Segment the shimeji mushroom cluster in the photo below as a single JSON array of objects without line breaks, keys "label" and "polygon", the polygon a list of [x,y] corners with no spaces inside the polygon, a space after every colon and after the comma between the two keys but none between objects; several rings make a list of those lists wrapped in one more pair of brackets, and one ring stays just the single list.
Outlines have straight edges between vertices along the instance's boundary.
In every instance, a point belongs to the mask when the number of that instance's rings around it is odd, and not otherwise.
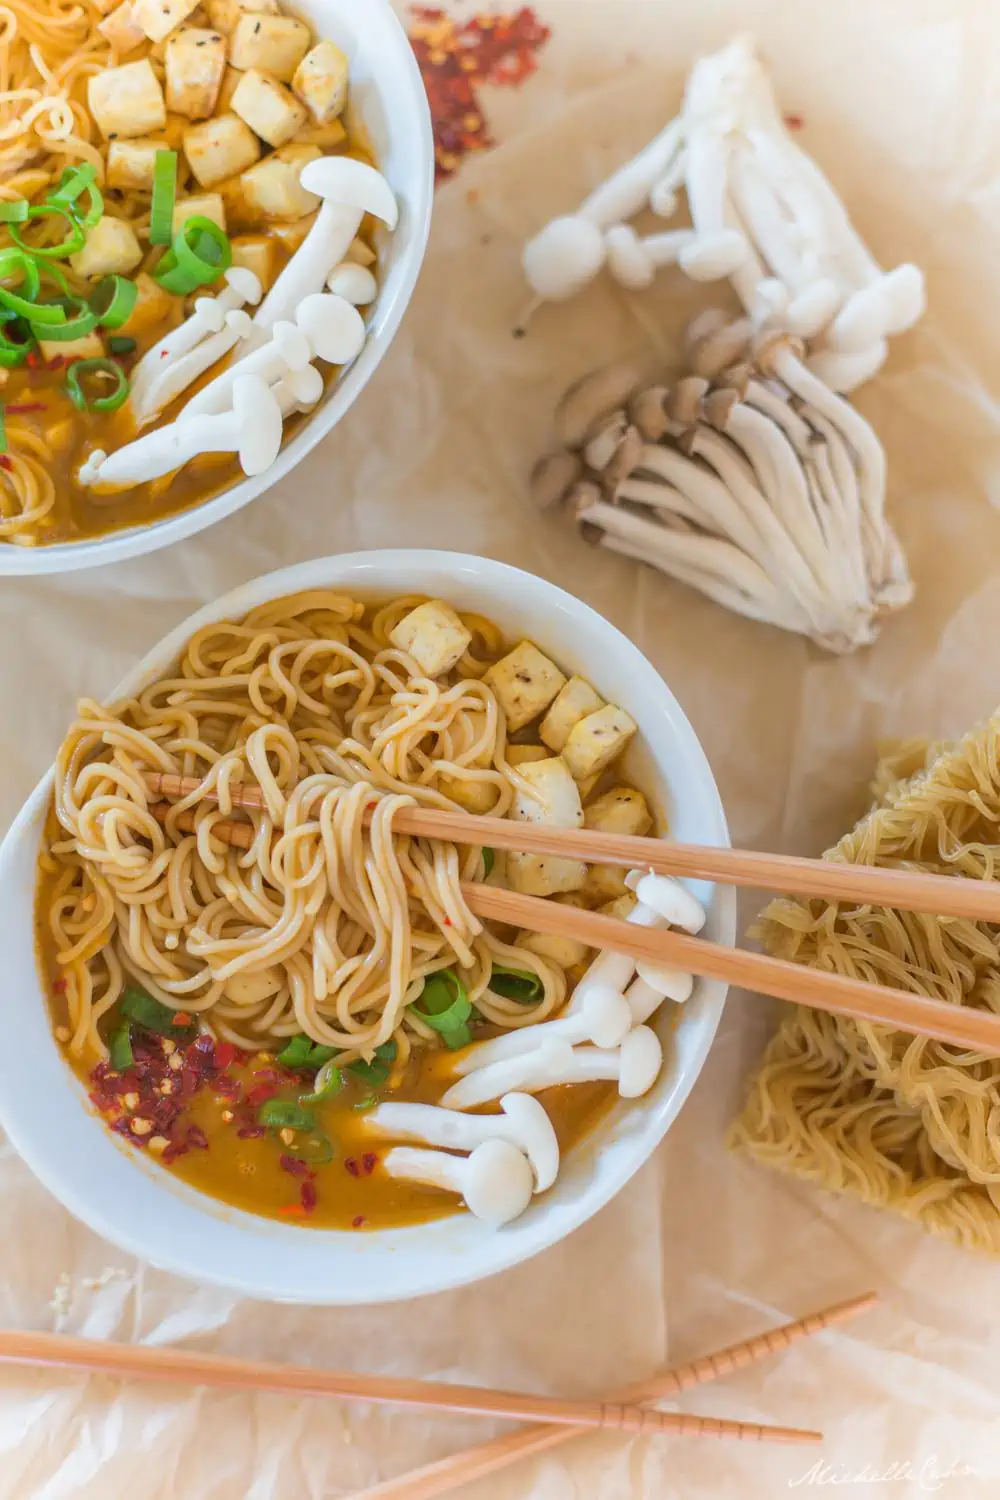
[{"label": "shimeji mushroom cluster", "polygon": [[[639,1098],[653,1086],[662,1066],[662,1048],[656,1033],[646,1024],[666,998],[681,1003],[692,993],[693,977],[685,971],[633,961],[620,954],[600,953],[576,987],[565,1014],[554,1020],[523,1027],[465,1049],[455,1060],[456,1079],[438,1105],[384,1103],[365,1117],[365,1128],[381,1140],[421,1142],[422,1147],[394,1146],[385,1156],[383,1166],[390,1175],[459,1193],[473,1215],[498,1228],[526,1210],[533,1195],[552,1186],[561,1164],[555,1132],[542,1105],[530,1096],[549,1087],[592,1081],[614,1081],[622,1098]],[[634,871],[626,879],[635,901],[627,920],[645,927],[675,926],[694,934],[704,925],[705,912],[689,890],[670,878]],[[502,1114],[466,1114],[499,1100]]]},{"label": "shimeji mushroom cluster", "polygon": [[[302,188],[321,201],[310,231],[263,301],[260,279],[247,268],[233,268],[225,274],[225,287],[214,297],[198,298],[191,316],[146,353],[135,368],[128,410],[138,431],[156,421],[173,401],[221,360],[231,356],[231,364],[184,405],[175,421],[157,428],[109,455],[95,450],[80,469],[80,483],[108,490],[156,479],[204,453],[236,453],[247,476],[263,474],[278,458],[285,417],[313,408],[323,395],[324,381],[313,360],[342,366],[354,359],[365,345],[366,327],[359,308],[373,301],[377,288],[372,272],[348,258],[366,212],[394,229],[399,213],[387,180],[370,166],[347,157],[323,157],[306,163],[300,174]],[[245,309],[260,304],[252,318]]]},{"label": "shimeji mushroom cluster", "polygon": [[[818,166],[791,138],[750,42],[741,38],[717,54],[699,61],[690,75],[681,112],[644,150],[593,192],[575,213],[554,218],[524,249],[525,274],[538,300],[564,300],[576,294],[605,267],[620,284],[635,291],[649,285],[660,267],[677,264],[692,280],[709,282],[728,278],[755,327],[783,329],[809,341],[808,367],[834,390],[849,392],[871,377],[885,361],[888,338],[911,327],[925,310],[924,278],[916,266],[907,264],[883,272],[854,229],[843,204]],[[679,189],[685,189],[692,228],[639,235],[626,221],[647,210],[667,220],[677,212]]]},{"label": "shimeji mushroom cluster", "polygon": [[607,549],[650,564],[744,616],[810,637],[829,651],[848,652],[875,640],[880,617],[909,603],[914,591],[902,551],[885,513],[886,467],[884,451],[873,429],[846,400],[829,389],[804,363],[802,342],[784,333],[756,333],[748,319],[729,324],[722,313],[707,313],[688,329],[688,374],[671,388],[641,383],[633,370],[620,366],[596,372],[568,391],[556,415],[563,449],[540,460],[533,477],[534,496],[541,506],[565,501],[588,537]]}]

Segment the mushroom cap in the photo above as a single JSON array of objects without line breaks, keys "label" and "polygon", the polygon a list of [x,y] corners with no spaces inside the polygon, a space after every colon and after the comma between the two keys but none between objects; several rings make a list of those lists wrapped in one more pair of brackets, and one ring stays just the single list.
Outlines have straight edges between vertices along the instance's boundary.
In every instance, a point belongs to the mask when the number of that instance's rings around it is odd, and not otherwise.
[{"label": "mushroom cap", "polygon": [[509,1121],[517,1130],[523,1144],[521,1148],[528,1159],[533,1171],[535,1193],[541,1192],[550,1187],[557,1177],[560,1163],[560,1149],[555,1130],[545,1109],[534,1096],[512,1091],[500,1097],[500,1106]]},{"label": "mushroom cap", "polygon": [[628,364],[613,364],[591,372],[567,389],[556,408],[555,421],[557,437],[568,449],[582,448],[589,438],[603,425],[606,418],[623,405],[640,382],[641,376],[635,368]]},{"label": "mushroom cap", "polygon": [[536,295],[550,301],[567,300],[581,290],[598,274],[605,262],[606,244],[600,229],[591,221],[581,216],[563,216],[553,220],[537,235],[525,245],[522,254],[522,266],[526,279]]},{"label": "mushroom cap", "polygon": [[721,431],[726,431],[733,408],[739,404],[739,394],[734,388],[721,387],[710,392],[703,401],[702,407],[705,420],[712,426]]},{"label": "mushroom cap", "polygon": [[655,1032],[647,1026],[640,1026],[631,1031],[625,1038],[619,1051],[619,1095],[624,1098],[637,1098],[649,1091],[659,1074],[663,1059],[662,1046]]},{"label": "mushroom cap", "polygon": [[752,348],[752,360],[764,374],[769,376],[777,374],[775,367],[775,361],[782,351],[788,351],[799,361],[804,353],[804,343],[795,336],[781,330],[771,330],[760,333],[754,341]]},{"label": "mushroom cap", "polygon": [[321,399],[324,389],[323,377],[313,364],[297,370],[291,370],[279,383],[289,391],[297,406],[308,409],[313,406]]},{"label": "mushroom cap", "polygon": [[682,1003],[688,999],[693,991],[695,977],[689,972],[672,966],[649,963],[640,960],[636,967],[637,976],[651,988],[664,997],[677,1003]]},{"label": "mushroom cap", "polygon": [[398,206],[391,188],[383,175],[367,164],[345,156],[325,156],[306,163],[300,174],[300,183],[305,190],[333,203],[353,207],[364,213],[370,213],[394,230],[398,222]]},{"label": "mushroom cap", "polygon": [[632,290],[643,290],[651,285],[655,277],[656,265],[652,258],[644,248],[636,232],[629,225],[617,224],[605,231],[608,270],[614,279],[625,288]]},{"label": "mushroom cap", "polygon": [[649,386],[635,393],[631,398],[628,405],[628,414],[632,423],[645,441],[656,443],[667,433],[669,425],[665,404],[668,393],[667,388],[660,386]]},{"label": "mushroom cap", "polygon": [[313,356],[309,340],[295,324],[279,319],[272,327],[270,344],[273,350],[290,370],[301,370],[309,365]]},{"label": "mushroom cap", "polygon": [[235,309],[225,314],[225,326],[240,339],[247,339],[253,330],[253,324],[249,315],[242,309]]},{"label": "mushroom cap", "polygon": [[626,998],[610,984],[595,981],[592,986],[587,986],[581,1005],[581,1011],[589,1027],[591,1040],[595,1046],[604,1049],[619,1046],[632,1028],[632,1013]]},{"label": "mushroom cap", "polygon": [[220,305],[216,297],[212,296],[201,296],[194,301],[193,313],[205,327],[206,331],[212,333],[219,332],[225,326],[226,316],[225,304]]},{"label": "mushroom cap", "polygon": [[924,275],[916,265],[905,263],[886,273],[880,283],[889,313],[886,329],[887,334],[899,334],[910,328],[922,317],[926,307],[926,292]]},{"label": "mushroom cap", "polygon": [[364,320],[356,307],[344,298],[330,293],[314,293],[304,298],[298,307],[296,314],[298,327],[307,339],[315,356],[332,364],[343,365],[355,358],[364,346],[366,331]]},{"label": "mushroom cap", "polygon": [[583,472],[583,464],[578,454],[564,449],[545,455],[539,459],[533,468],[530,480],[531,498],[539,508],[546,509],[557,504],[566,497]]},{"label": "mushroom cap", "polygon": [[244,301],[255,306],[260,300],[263,294],[262,284],[256,274],[246,267],[234,266],[224,273],[224,279],[229,286],[242,297]]},{"label": "mushroom cap", "polygon": [[669,219],[676,213],[678,206],[678,198],[670,177],[666,176],[655,183],[650,193],[649,201],[652,212],[659,217]]},{"label": "mushroom cap", "polygon": [[819,350],[807,360],[808,370],[834,391],[843,394],[851,392],[871,378],[882,366],[888,354],[888,342],[883,338],[877,340],[869,347],[856,352],[844,353],[834,350]]},{"label": "mushroom cap", "polygon": [[595,504],[599,504],[603,498],[600,488],[594,483],[587,481],[580,481],[574,485],[567,499],[567,506],[574,521],[582,524]]},{"label": "mushroom cap", "polygon": [[709,391],[708,381],[699,376],[687,376],[680,380],[669,393],[665,404],[667,413],[671,420],[686,425],[694,424],[701,419],[703,400]]},{"label": "mushroom cap", "polygon": [[789,331],[804,339],[814,338],[825,328],[836,315],[841,301],[841,290],[831,278],[820,278],[791,299],[783,315],[784,322]]},{"label": "mushroom cap", "polygon": [[877,343],[886,336],[889,311],[881,282],[876,282],[853,293],[840,309],[825,341],[831,350],[846,354],[857,354]]},{"label": "mushroom cap", "polygon": [[327,279],[326,285],[329,291],[343,298],[355,306],[369,305],[376,298],[378,289],[376,278],[368,268],[349,261],[341,261],[333,270]]},{"label": "mushroom cap", "polygon": [[706,920],[706,913],[700,902],[678,881],[668,876],[632,871],[626,877],[626,883],[634,892],[638,901],[662,917],[669,925],[679,927],[693,934],[701,930]]},{"label": "mushroom cap", "polygon": [[678,257],[679,264],[688,276],[695,281],[713,281],[729,278],[745,264],[749,254],[749,246],[745,236],[737,230],[724,230],[715,234],[701,235],[690,245],[683,248]]},{"label": "mushroom cap", "polygon": [[723,370],[744,357],[753,330],[749,320],[739,319],[732,322],[726,321],[712,329],[706,322],[706,331],[699,337],[692,337],[693,329],[689,330],[688,357],[692,373],[711,380]]},{"label": "mushroom cap", "polygon": [[498,1228],[518,1217],[529,1206],[534,1189],[534,1175],[527,1157],[515,1146],[505,1140],[492,1139],[477,1147],[467,1159],[464,1170],[462,1195],[471,1213],[484,1222]]},{"label": "mushroom cap", "polygon": [[251,477],[265,472],[274,462],[280,450],[282,435],[282,416],[277,400],[263,380],[253,375],[238,376],[233,385],[233,411],[239,427],[239,459],[244,472]]}]

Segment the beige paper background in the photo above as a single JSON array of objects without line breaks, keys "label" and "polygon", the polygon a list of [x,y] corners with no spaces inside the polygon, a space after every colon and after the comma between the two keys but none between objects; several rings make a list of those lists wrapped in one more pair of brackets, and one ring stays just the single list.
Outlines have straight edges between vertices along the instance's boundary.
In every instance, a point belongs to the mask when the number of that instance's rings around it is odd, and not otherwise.
[{"label": "beige paper background", "polygon": [[[441,191],[427,268],[397,344],[346,423],[280,488],[211,532],[152,558],[66,579],[3,582],[0,669],[1,829],[52,755],[77,694],[107,690],[135,657],[191,609],[254,574],[314,555],[383,545],[440,546],[488,554],[541,573],[584,597],[637,640],[679,695],[714,764],[737,842],[778,849],[818,851],[860,813],[879,735],[957,732],[1000,700],[1000,513],[1000,384],[994,347],[1000,316],[1000,11],[987,0],[719,0],[562,0],[538,6],[555,35],[528,87],[489,97],[502,146]],[[6,1147],[0,1147],[0,1323],[557,1392],[593,1394],[875,1284],[886,1306],[860,1323],[688,1397],[688,1410],[826,1428],[826,1480],[805,1482],[813,1455],[708,1442],[588,1440],[466,1492],[493,1500],[769,1500],[851,1479],[850,1495],[973,1500],[998,1493],[1000,1403],[999,1267],[931,1241],[914,1228],[729,1157],[721,1140],[771,1023],[767,1003],[736,994],[695,1094],[658,1155],[609,1208],[561,1246],[486,1285],[381,1311],[275,1308],[190,1284],[134,1263],[75,1223]],[[838,184],[881,259],[917,258],[927,268],[932,311],[860,400],[889,447],[893,510],[919,587],[918,601],[869,653],[849,660],[824,658],[804,643],[735,619],[670,581],[584,547],[561,518],[533,515],[523,485],[562,387],[592,365],[625,352],[658,350],[665,368],[691,300],[677,274],[630,300],[601,283],[571,307],[545,310],[520,343],[508,333],[523,294],[516,267],[520,241],[643,142],[674,111],[689,63],[739,28],[760,37],[786,109],[806,117],[804,140]],[[285,1400],[152,1389],[121,1394],[111,1383],[0,1371],[0,1500],[167,1500],[311,1500],[343,1494],[489,1434],[489,1426]],[[48,1304],[60,1274],[71,1276],[69,1312],[57,1318]]]}]

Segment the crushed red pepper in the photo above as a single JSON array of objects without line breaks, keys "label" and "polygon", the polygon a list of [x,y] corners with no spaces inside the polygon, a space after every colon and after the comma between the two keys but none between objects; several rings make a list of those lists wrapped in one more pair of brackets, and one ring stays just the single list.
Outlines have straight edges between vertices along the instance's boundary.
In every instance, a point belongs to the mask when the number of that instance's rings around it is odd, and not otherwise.
[{"label": "crushed red pepper", "polygon": [[517,87],[537,70],[536,54],[552,34],[528,6],[506,14],[479,14],[459,24],[437,8],[413,7],[414,20],[409,35],[428,95],[435,140],[436,179],[440,182],[452,176],[465,155],[494,145],[478,95],[479,86],[488,83],[503,87]]}]

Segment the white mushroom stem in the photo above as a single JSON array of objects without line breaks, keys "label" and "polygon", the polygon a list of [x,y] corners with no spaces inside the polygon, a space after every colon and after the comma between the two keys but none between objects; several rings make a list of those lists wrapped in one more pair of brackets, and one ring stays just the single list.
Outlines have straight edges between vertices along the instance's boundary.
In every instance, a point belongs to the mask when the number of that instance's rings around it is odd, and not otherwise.
[{"label": "white mushroom stem", "polygon": [[262,295],[262,286],[257,276],[246,268],[234,267],[225,273],[225,287],[214,297],[199,297],[189,318],[156,343],[137,363],[132,373],[131,403],[134,410],[143,410],[148,404],[146,392],[149,385],[164,375],[167,367],[192,350],[210,335],[221,333],[227,326],[227,315],[240,309],[246,304],[257,305]]},{"label": "white mushroom stem", "polygon": [[577,213],[602,228],[632,217],[646,205],[653,187],[679,159],[683,146],[682,122],[675,118],[642,151],[614,173],[584,201]]},{"label": "white mushroom stem", "polygon": [[395,1146],[383,1159],[383,1169],[392,1177],[417,1182],[458,1194],[474,1216],[490,1226],[499,1228],[517,1218],[530,1204],[534,1188],[534,1179],[530,1163],[517,1147],[502,1139],[492,1138],[476,1148],[467,1159],[447,1152]]},{"label": "white mushroom stem", "polygon": [[503,1140],[516,1147],[529,1160],[534,1176],[534,1192],[542,1192],[552,1185],[558,1175],[560,1155],[556,1133],[543,1106],[529,1094],[508,1093],[500,1099],[501,1114],[470,1115],[432,1105],[387,1102],[361,1117],[365,1130],[381,1137],[403,1141],[417,1141],[430,1146],[469,1152],[491,1140]]},{"label": "white mushroom stem", "polygon": [[579,1009],[554,1020],[511,1030],[497,1037],[465,1049],[456,1060],[454,1070],[457,1076],[462,1076],[499,1061],[531,1052],[554,1038],[572,1045],[587,1042],[603,1048],[617,1047],[632,1028],[632,1015],[629,1005],[620,992],[605,984],[593,984],[586,991]]},{"label": "white mushroom stem", "polygon": [[300,174],[301,186],[323,200],[306,238],[277,279],[255,316],[254,346],[266,339],[267,331],[277,320],[292,320],[301,301],[311,294],[320,292],[334,267],[342,262],[367,212],[394,230],[398,221],[398,207],[386,179],[371,166],[347,157],[323,157],[305,164]]},{"label": "white mushroom stem", "polygon": [[458,1080],[446,1093],[441,1102],[446,1108],[470,1109],[490,1102],[511,1089],[533,1092],[564,1084],[599,1081],[615,1081],[621,1098],[639,1098],[653,1086],[662,1065],[662,1048],[656,1033],[641,1025],[629,1032],[619,1048],[613,1050],[582,1046],[574,1048],[563,1042],[551,1041],[531,1052],[493,1064]]},{"label": "white mushroom stem", "polygon": [[739,230],[731,228],[727,211],[728,191],[727,186],[728,144],[719,134],[705,130],[694,133],[688,129],[686,181],[689,207],[696,234],[695,244],[683,250],[679,258],[681,266],[689,276],[698,281],[710,281],[730,277],[746,263],[750,251],[746,238]]},{"label": "white mushroom stem", "polygon": [[245,474],[253,476],[264,472],[275,460],[281,445],[282,419],[278,402],[263,381],[253,375],[236,380],[233,389],[233,410],[220,414],[205,415],[165,425],[111,454],[96,467],[86,468],[87,483],[112,487],[145,482],[171,472],[202,453],[238,453]]},{"label": "white mushroom stem", "polygon": [[245,311],[237,310],[226,314],[224,327],[200,342],[187,352],[172,360],[164,358],[159,372],[153,371],[143,386],[133,387],[130,397],[130,408],[139,429],[153,421],[192,384],[250,336],[252,329],[251,319]]},{"label": "white mushroom stem", "polygon": [[236,380],[249,375],[257,376],[268,385],[292,371],[302,370],[310,364],[314,354],[310,342],[294,323],[279,321],[272,326],[270,339],[237,364],[225,370],[186,403],[178,420],[189,421],[202,414],[225,412],[231,404],[233,387]]},{"label": "white mushroom stem", "polygon": [[659,268],[677,262],[683,251],[695,244],[696,236],[692,230],[674,231],[640,238],[629,225],[615,225],[606,231],[607,263],[610,274],[621,285],[631,290],[641,290],[651,285]]},{"label": "white mushroom stem", "polygon": [[313,408],[322,397],[324,390],[324,382],[320,372],[311,365],[302,370],[291,371],[271,388],[284,419],[294,413],[307,411]]}]

